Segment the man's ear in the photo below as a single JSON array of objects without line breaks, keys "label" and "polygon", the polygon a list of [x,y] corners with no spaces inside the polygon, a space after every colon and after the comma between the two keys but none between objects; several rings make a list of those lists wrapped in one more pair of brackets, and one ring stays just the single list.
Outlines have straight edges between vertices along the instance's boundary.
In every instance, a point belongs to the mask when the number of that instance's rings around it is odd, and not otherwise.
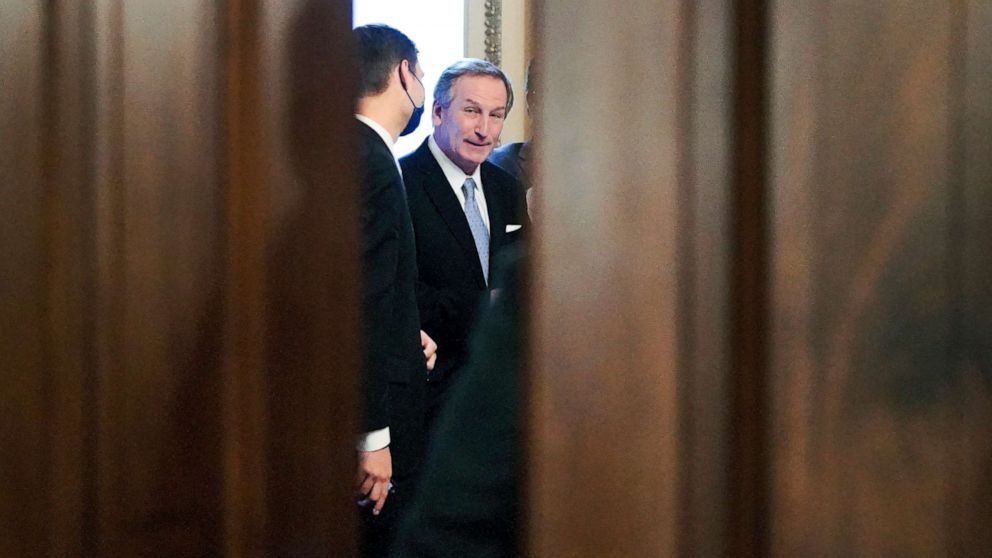
[{"label": "man's ear", "polygon": [[432,106],[432,120],[435,126],[439,125],[441,121],[441,112],[443,108],[440,103],[435,99]]},{"label": "man's ear", "polygon": [[400,83],[403,89],[406,90],[407,82],[404,71],[409,72],[409,66],[407,60],[401,60],[397,67],[398,76],[399,76]]}]

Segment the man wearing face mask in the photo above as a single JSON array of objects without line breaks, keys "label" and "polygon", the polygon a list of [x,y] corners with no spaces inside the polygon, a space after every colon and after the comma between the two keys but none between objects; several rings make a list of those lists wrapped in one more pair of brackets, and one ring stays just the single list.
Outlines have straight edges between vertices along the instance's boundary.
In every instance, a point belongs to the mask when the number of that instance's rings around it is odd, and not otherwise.
[{"label": "man wearing face mask", "polygon": [[363,432],[358,441],[358,504],[361,508],[363,556],[387,556],[400,513],[411,496],[425,445],[425,405],[426,374],[434,365],[436,345],[421,329],[415,291],[417,272],[413,231],[398,162],[392,150],[397,137],[415,130],[426,98],[415,44],[401,32],[385,25],[368,25],[354,29],[356,65],[359,75],[359,95],[356,108],[361,201],[364,352],[363,371],[364,414]]},{"label": "man wearing face mask", "polygon": [[468,356],[468,339],[481,303],[496,286],[492,282],[490,263],[502,249],[516,242],[527,220],[523,191],[517,180],[486,160],[498,143],[505,118],[513,103],[512,87],[506,74],[492,63],[477,59],[464,59],[443,70],[435,88],[432,112],[434,132],[416,151],[401,160],[415,236],[419,275],[417,293],[422,327],[439,344],[437,365],[428,377],[428,430],[436,419],[447,398],[447,394]]}]

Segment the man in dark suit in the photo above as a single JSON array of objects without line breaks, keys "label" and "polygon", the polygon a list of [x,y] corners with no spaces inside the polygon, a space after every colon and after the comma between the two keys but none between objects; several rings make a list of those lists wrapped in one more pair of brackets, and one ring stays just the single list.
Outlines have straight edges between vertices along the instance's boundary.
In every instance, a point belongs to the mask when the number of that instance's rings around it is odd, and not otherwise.
[{"label": "man in dark suit", "polygon": [[434,132],[416,151],[401,160],[415,236],[419,277],[416,291],[423,329],[438,342],[438,363],[428,377],[428,422],[430,427],[443,404],[447,390],[466,360],[469,334],[481,302],[490,289],[490,262],[500,250],[516,241],[526,223],[526,207],[519,183],[504,171],[486,161],[499,139],[505,118],[513,103],[512,87],[506,75],[495,65],[478,59],[466,59],[449,66],[441,75],[435,88],[432,112]]},{"label": "man in dark suit", "polygon": [[427,94],[419,80],[423,74],[413,42],[399,31],[383,25],[370,25],[354,29],[359,86],[356,118],[360,172],[362,246],[363,314],[365,348],[364,369],[364,433],[359,437],[357,478],[363,530],[362,547],[364,556],[387,556],[404,502],[410,498],[425,447],[425,394],[427,369],[433,366],[435,345],[421,330],[416,298],[416,263],[413,231],[398,165],[391,148],[399,135],[415,128]]}]

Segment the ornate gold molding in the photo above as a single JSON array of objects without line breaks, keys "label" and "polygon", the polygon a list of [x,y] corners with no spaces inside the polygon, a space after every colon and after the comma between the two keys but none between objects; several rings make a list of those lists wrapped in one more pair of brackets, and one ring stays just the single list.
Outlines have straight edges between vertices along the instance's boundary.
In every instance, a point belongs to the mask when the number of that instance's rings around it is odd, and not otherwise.
[{"label": "ornate gold molding", "polygon": [[485,5],[485,52],[487,60],[498,66],[501,66],[502,34],[501,30],[502,24],[501,18],[502,14],[502,0],[486,0]]}]

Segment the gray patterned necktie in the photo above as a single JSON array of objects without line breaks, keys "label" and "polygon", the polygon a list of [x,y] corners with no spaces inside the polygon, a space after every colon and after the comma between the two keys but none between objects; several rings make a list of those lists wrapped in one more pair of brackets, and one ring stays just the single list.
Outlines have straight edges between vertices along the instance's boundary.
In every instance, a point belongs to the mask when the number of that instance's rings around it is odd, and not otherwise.
[{"label": "gray patterned necktie", "polygon": [[464,209],[467,220],[474,239],[483,273],[487,284],[488,284],[489,263],[489,244],[490,236],[484,222],[480,211],[475,199],[476,182],[470,177],[465,180],[462,187],[465,197],[465,205]]}]

